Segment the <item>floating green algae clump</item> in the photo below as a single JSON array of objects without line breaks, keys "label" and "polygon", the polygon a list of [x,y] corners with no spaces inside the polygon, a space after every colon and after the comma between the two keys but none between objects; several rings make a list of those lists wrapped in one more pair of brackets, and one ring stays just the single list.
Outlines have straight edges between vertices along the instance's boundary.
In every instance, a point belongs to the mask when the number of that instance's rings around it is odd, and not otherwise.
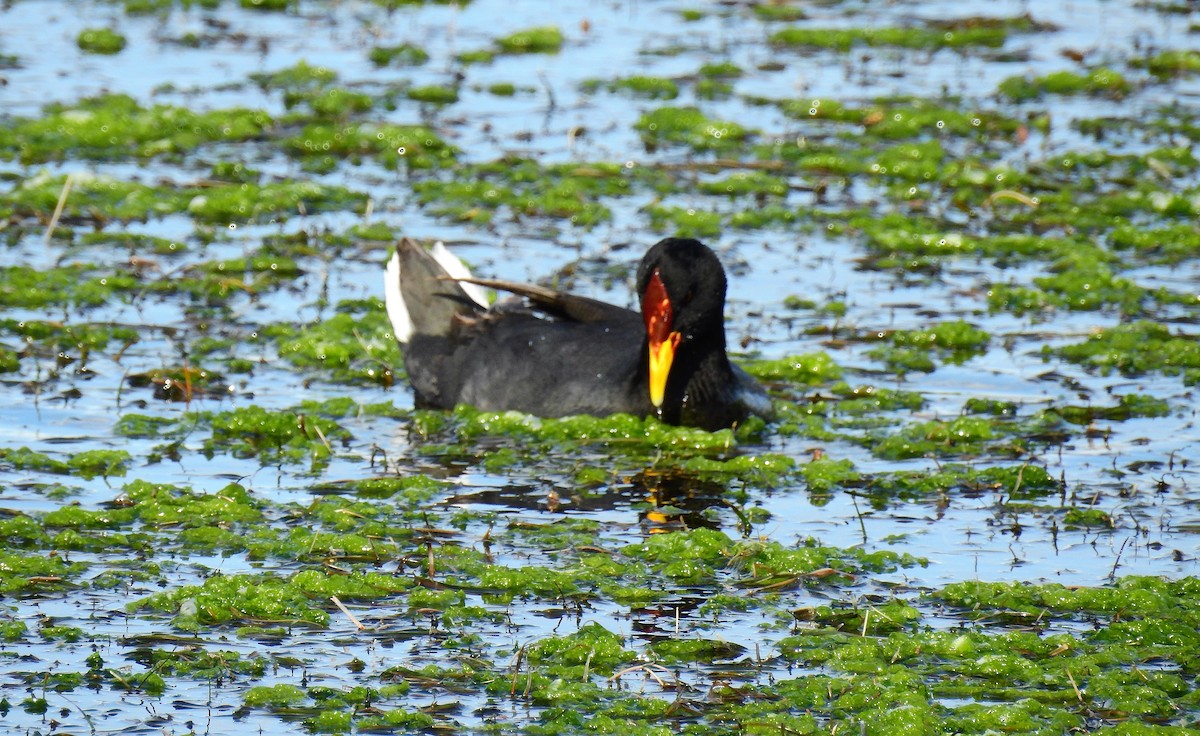
[{"label": "floating green algae clump", "polygon": [[752,5],[755,16],[765,22],[793,22],[805,19],[807,15],[803,9],[792,5],[782,4],[764,3]]},{"label": "floating green algae clump", "polygon": [[812,539],[793,548],[769,541],[734,541],[722,532],[706,529],[653,535],[643,542],[624,547],[623,553],[649,564],[653,572],[681,583],[694,584],[714,579],[721,567],[732,567],[734,580],[739,587],[755,588],[771,586],[783,580],[799,580],[816,571],[835,568],[845,574],[863,571],[881,572],[926,564],[924,560],[907,555],[884,551],[872,552],[856,549],[843,549],[821,546]]},{"label": "floating green algae clump", "polygon": [[663,661],[672,663],[687,662],[698,662],[709,663],[717,661],[734,659],[746,652],[746,647],[730,642],[708,639],[669,639],[655,642],[650,646],[654,654]]},{"label": "floating green algae clump", "polygon": [[679,94],[679,87],[676,82],[668,78],[639,75],[611,80],[606,83],[599,80],[591,80],[583,84],[583,89],[590,92],[602,87],[611,92],[622,92],[635,97],[650,99],[675,99]]},{"label": "floating green algae clump", "polygon": [[748,372],[760,379],[768,381],[782,381],[796,384],[817,385],[834,381],[841,378],[843,370],[827,353],[819,352],[772,360],[763,360],[749,361],[744,366]]},{"label": "floating green algae clump", "polygon": [[[258,184],[249,182],[227,183],[197,188],[152,187],[136,182],[128,182],[101,175],[73,174],[70,192],[63,210],[63,217],[105,223],[113,219],[122,221],[143,220],[185,211],[198,221],[223,225],[284,219],[297,215],[323,211],[361,208],[367,200],[366,195],[338,186],[305,181]],[[66,182],[66,177],[54,177],[42,172],[22,181],[6,196],[0,196],[0,213],[9,213],[24,217],[47,217],[54,212]]]},{"label": "floating green algae clump", "polygon": [[70,563],[57,556],[42,556],[0,551],[0,594],[8,594],[25,591],[59,590],[70,584],[69,579],[88,568],[85,563]]},{"label": "floating green algae clump", "polygon": [[1032,279],[1036,288],[1006,285],[994,285],[988,294],[989,305],[994,309],[1005,309],[1018,314],[1055,307],[1083,311],[1089,311],[1116,307],[1124,314],[1141,315],[1153,302],[1166,303],[1191,300],[1163,289],[1151,291],[1138,285],[1129,279],[1117,276],[1106,264],[1080,259],[1065,259],[1054,266],[1058,273]]},{"label": "floating green algae clump", "polygon": [[61,625],[53,625],[42,627],[38,632],[44,640],[51,641],[57,640],[69,643],[73,643],[79,641],[84,635],[83,630],[77,627]]},{"label": "floating green algae clump", "polygon": [[1043,347],[1043,354],[1057,355],[1069,361],[1099,370],[1103,375],[1116,370],[1126,376],[1135,376],[1154,371],[1170,375],[1182,375],[1186,385],[1200,384],[1200,340],[1193,336],[1172,334],[1166,326],[1154,322],[1141,321],[1101,330],[1083,342],[1057,348]]},{"label": "floating green algae clump", "polygon": [[141,522],[151,526],[164,526],[185,528],[216,524],[228,526],[239,523],[255,522],[263,518],[258,504],[241,485],[231,484],[211,494],[198,493],[189,489],[165,484],[153,484],[139,479],[126,485],[121,491]]},{"label": "floating green algae clump", "polygon": [[503,53],[513,54],[536,53],[557,53],[565,42],[562,33],[556,26],[527,28],[496,40],[496,47]]},{"label": "floating green algae clump", "polygon": [[255,686],[246,691],[243,701],[247,707],[256,708],[287,708],[296,706],[308,700],[308,694],[302,689],[294,685],[284,683],[271,686]]},{"label": "floating green algae clump", "polygon": [[127,451],[98,449],[82,451],[63,461],[54,459],[47,455],[23,447],[19,448],[0,448],[0,463],[5,464],[17,469],[34,470],[55,474],[72,474],[87,479],[97,477],[124,476],[132,457]]},{"label": "floating green algae clump", "polygon": [[293,92],[318,88],[326,86],[338,80],[336,72],[324,66],[314,66],[301,59],[296,65],[268,73],[253,73],[250,78],[265,90],[280,90]]},{"label": "floating green algae clump", "polygon": [[415,182],[413,189],[419,201],[437,215],[479,224],[491,222],[496,213],[506,208],[515,216],[539,216],[567,220],[573,225],[588,227],[610,220],[611,210],[597,199],[606,196],[620,196],[633,192],[634,178],[623,166],[608,163],[544,165],[529,159],[510,157],[500,161],[462,168],[455,180],[428,179]]},{"label": "floating green algae clump", "polygon": [[319,123],[306,126],[300,134],[286,140],[284,144],[291,154],[302,158],[325,157],[350,160],[355,163],[368,159],[389,169],[406,168],[423,169],[449,165],[455,162],[458,151],[427,127],[416,125],[349,123],[342,125]]},{"label": "floating green algae clump", "polygon": [[1132,249],[1140,256],[1146,258],[1153,263],[1165,263],[1174,264],[1200,256],[1200,232],[1193,223],[1183,223],[1156,228],[1137,227],[1130,225],[1119,225],[1108,233],[1108,242],[1112,247],[1120,249]]},{"label": "floating green algae clump", "polygon": [[290,6],[294,4],[295,0],[240,0],[241,7],[249,9],[271,12],[280,12],[284,11]]},{"label": "floating green algae clump", "polygon": [[[73,174],[71,191],[62,213],[63,218],[77,218],[87,221],[94,220],[101,212],[105,221],[143,220],[180,211],[186,204],[186,196],[169,189],[116,179],[105,175]],[[49,217],[55,210],[67,177],[51,175],[47,172],[40,172],[21,181],[6,195],[0,196],[0,213],[9,212],[25,217]]]},{"label": "floating green algae clump", "polygon": [[106,55],[116,54],[123,50],[127,43],[126,38],[118,32],[104,28],[86,29],[80,32],[77,38],[77,46],[82,50],[88,53]]},{"label": "floating green algae clump", "polygon": [[957,464],[945,464],[937,472],[914,471],[901,471],[879,474],[861,481],[868,495],[877,498],[898,498],[909,500],[941,495],[956,490],[973,492],[990,491],[1005,493],[1011,499],[1029,500],[1063,490],[1061,484],[1043,468],[1035,465],[997,466],[980,470]]},{"label": "floating green algae clump", "polygon": [[72,456],[67,462],[72,471],[84,479],[88,479],[99,476],[106,477],[119,477],[124,476],[132,457],[129,452],[122,450],[116,450],[95,449],[80,452]]},{"label": "floating green algae clump", "polygon": [[284,93],[284,105],[290,110],[300,105],[305,105],[311,109],[314,116],[323,119],[343,120],[372,109],[375,104],[374,98],[367,94],[337,87],[330,87],[321,89]]},{"label": "floating green algae clump", "polygon": [[15,351],[1,344],[0,345],[0,373],[14,372],[20,370],[20,355]]},{"label": "floating green algae clump", "polygon": [[401,708],[381,712],[375,707],[373,714],[357,719],[355,723],[360,732],[397,732],[414,733],[434,730],[436,722],[432,716],[424,712],[405,710]]},{"label": "floating green algae clump", "polygon": [[1073,508],[1066,510],[1063,516],[1063,524],[1065,529],[1094,528],[1103,528],[1110,529],[1115,526],[1113,518],[1109,513],[1099,509],[1090,508],[1084,509]]},{"label": "floating green algae clump", "polygon": [[597,623],[593,622],[583,626],[576,632],[566,636],[552,637],[536,642],[526,650],[531,663],[545,665],[549,674],[560,676],[577,676],[588,668],[597,674],[611,675],[619,665],[632,661],[636,656],[634,652],[624,649],[622,639]]},{"label": "floating green algae clump", "polygon": [[216,187],[199,192],[188,202],[187,211],[197,220],[219,224],[257,222],[322,211],[359,208],[366,202],[367,196],[339,186],[300,181],[275,183],[260,185],[247,183],[231,186]]},{"label": "floating green algae clump", "polygon": [[267,663],[264,658],[256,656],[244,657],[235,651],[225,650],[209,651],[200,646],[169,649],[154,649],[149,652],[148,661],[158,673],[180,676],[189,676],[198,680],[213,680],[225,676],[235,676],[240,675],[257,678],[265,675]]},{"label": "floating green algae clump", "polygon": [[1186,50],[1167,50],[1153,56],[1141,59],[1134,59],[1130,62],[1136,67],[1144,68],[1157,77],[1166,78],[1188,76],[1200,73],[1200,52],[1188,49]]},{"label": "floating green algae clump", "polygon": [[[785,115],[804,120],[820,120],[861,126],[864,133],[873,138],[898,139],[939,134],[975,137],[998,135],[1010,139],[1021,129],[1022,121],[994,111],[979,109],[963,109],[920,98],[883,98],[872,104],[852,107],[831,98],[803,98],[774,101]],[[770,150],[789,159],[796,159],[804,168],[829,169],[862,173],[860,164],[849,165],[844,147],[824,149],[806,142],[805,146],[776,144]]]},{"label": "floating green algae clump", "polygon": [[576,416],[558,419],[542,418],[516,412],[483,412],[467,406],[458,406],[454,411],[453,417],[459,424],[458,431],[463,437],[504,436],[532,439],[551,444],[569,442],[612,441],[611,448],[615,450],[660,449],[668,448],[699,451],[725,449],[734,443],[733,434],[729,429],[712,432],[691,428],[668,425],[654,419],[618,414],[606,417]]},{"label": "floating green algae clump", "polygon": [[238,457],[257,458],[263,463],[294,463],[308,459],[317,466],[326,463],[333,452],[333,442],[339,445],[351,435],[331,418],[306,413],[302,410],[271,410],[252,405],[242,408],[219,412],[202,411],[185,415],[179,422],[184,426],[207,427],[211,429],[211,437],[203,441],[202,452],[210,458],[218,452],[226,452]]},{"label": "floating green algae clump", "polygon": [[[1003,609],[1036,613],[1045,611],[1057,614],[1096,613],[1118,614],[1122,617],[1149,616],[1181,616],[1180,624],[1196,618],[1200,599],[1200,579],[1184,578],[1174,581],[1156,577],[1130,576],[1120,579],[1114,587],[1069,587],[1054,583],[1035,585],[1008,582],[998,583],[972,581],[947,585],[937,596],[953,605],[984,611]],[[1193,631],[1191,639],[1200,640],[1200,635]]]},{"label": "floating green algae clump", "polygon": [[1030,78],[1022,76],[1009,77],[1001,82],[998,89],[1002,95],[1014,101],[1024,101],[1038,98],[1045,94],[1073,95],[1080,94],[1101,95],[1119,99],[1123,97],[1132,90],[1132,85],[1119,73],[1111,69],[1101,67],[1084,74],[1080,74],[1070,71],[1053,72],[1042,77]]},{"label": "floating green algae clump", "polygon": [[268,574],[256,575],[217,575],[209,578],[201,585],[185,586],[153,595],[129,604],[129,610],[150,609],[175,614],[174,625],[182,630],[197,631],[207,627],[247,621],[292,625],[327,626],[330,615],[317,605],[325,605],[331,595],[347,600],[380,598],[405,589],[410,585],[392,576],[373,573],[359,573],[343,576],[330,576],[315,570],[306,570],[285,579]]},{"label": "floating green algae clump", "polygon": [[716,80],[733,79],[743,76],[744,73],[741,67],[731,61],[720,61],[703,64],[698,71],[699,76],[703,78],[697,84],[697,89],[698,93],[704,89],[704,82],[716,82]]},{"label": "floating green algae clump", "polygon": [[462,52],[456,55],[455,60],[464,65],[481,64],[487,64],[493,62],[497,54],[493,49],[476,49]]},{"label": "floating green algae clump", "polygon": [[683,145],[698,151],[719,151],[735,148],[748,137],[749,131],[737,122],[710,119],[696,107],[663,107],[642,115],[635,126],[648,146],[670,144]]},{"label": "floating green algae clump", "polygon": [[27,625],[22,621],[6,621],[0,622],[0,641],[10,643],[22,640],[27,632]]},{"label": "floating green algae clump", "polygon": [[69,466],[65,462],[56,460],[45,454],[30,450],[27,446],[18,448],[0,448],[0,461],[16,469],[31,470],[61,474],[69,474]]},{"label": "floating green algae clump", "polygon": [[[691,207],[652,205],[645,209],[654,227],[661,230],[673,230],[673,234],[678,237],[709,238],[718,236],[721,231],[721,217],[719,213]],[[667,227],[668,223],[674,225],[673,229]]]},{"label": "floating green algae clump", "polygon": [[428,85],[410,88],[406,92],[406,96],[410,99],[415,101],[439,105],[453,104],[459,100],[458,90],[453,87],[438,85]]},{"label": "floating green algae clump", "polygon": [[862,476],[855,468],[853,463],[848,459],[835,460],[826,456],[822,456],[802,465],[801,473],[810,490],[822,493],[826,493],[837,487],[847,485],[859,485],[862,480]]},{"label": "floating green algae clump", "polygon": [[1098,420],[1121,421],[1138,417],[1156,417],[1167,416],[1170,412],[1169,403],[1155,397],[1137,394],[1125,394],[1117,397],[1119,402],[1114,406],[1107,407],[1089,406],[1071,406],[1051,407],[1045,411],[1056,413],[1069,423],[1080,425],[1088,425]]},{"label": "floating green algae clump", "polygon": [[331,381],[338,383],[365,383],[391,385],[393,381],[393,367],[401,365],[401,356],[382,305],[362,310],[356,305],[339,306],[339,313],[322,322],[302,327],[275,325],[265,329],[264,334],[278,343],[279,356],[296,367],[325,371]]},{"label": "floating green algae clump", "polygon": [[515,84],[508,82],[501,82],[488,85],[487,90],[490,94],[501,97],[513,97],[517,92],[517,88]]},{"label": "floating green algae clump", "polygon": [[5,158],[11,150],[24,163],[58,160],[68,156],[101,159],[108,159],[130,154],[145,157],[188,152],[205,143],[242,141],[261,136],[273,123],[271,117],[261,110],[233,109],[198,112],[183,107],[157,105],[147,109],[125,94],[107,94],[88,98],[70,104],[56,103],[47,106],[42,117],[29,119],[19,118],[0,129],[0,158]]},{"label": "floating green algae clump", "polygon": [[761,196],[784,197],[789,193],[789,185],[785,179],[762,172],[736,172],[725,178],[717,181],[705,182],[700,185],[701,191],[711,194],[726,195],[731,197],[746,196]]},{"label": "floating green algae clump", "polygon": [[393,46],[381,46],[373,47],[367,56],[376,66],[418,66],[427,62],[430,57],[429,53],[419,46],[408,44],[402,44]]},{"label": "floating green algae clump", "polygon": [[718,460],[705,457],[690,458],[679,465],[680,469],[704,478],[723,480],[736,478],[748,484],[763,487],[777,487],[795,469],[795,460],[785,455],[770,453],[753,455],[741,455],[725,460]]},{"label": "floating green algae clump", "polygon": [[898,330],[888,334],[891,348],[877,348],[867,352],[870,357],[883,360],[894,369],[903,370],[907,369],[929,372],[934,369],[931,352],[941,355],[950,363],[961,363],[985,351],[990,341],[989,333],[960,320],[941,324],[925,330]]},{"label": "floating green algae clump", "polygon": [[948,422],[936,420],[908,426],[897,433],[885,436],[871,443],[873,454],[884,459],[897,460],[929,456],[952,456],[981,454],[987,449],[988,443],[1001,433],[1000,427],[992,420],[980,417],[964,416]]},{"label": "floating green algae clump", "polygon": [[[58,304],[71,304],[82,307],[93,307],[102,305],[116,294],[138,288],[138,281],[130,275],[113,273],[92,275],[94,270],[88,266],[72,264],[55,268],[37,269],[23,265],[0,267],[0,305],[14,307],[35,308]],[[27,334],[37,330],[23,330]]]},{"label": "floating green algae clump", "polygon": [[[1134,714],[1166,719],[1187,706],[1189,689],[1178,674],[1158,670],[1143,672],[1137,658],[1153,654],[1152,646],[1123,651],[1114,658],[1125,667],[1113,668],[1114,656],[1092,640],[1061,634],[1045,637],[1033,632],[949,631],[895,631],[879,637],[866,637],[830,626],[820,636],[797,635],[780,642],[785,656],[810,666],[819,662],[834,674],[783,680],[769,688],[793,707],[800,705],[820,713],[844,714],[848,712],[872,719],[872,723],[897,723],[876,704],[882,699],[893,710],[906,694],[919,693],[902,707],[908,717],[919,717],[917,724],[932,724],[958,732],[991,733],[1014,730],[1026,733],[1059,733],[1082,727],[1085,717],[1097,704],[1112,708],[1117,700],[1122,703],[1109,713],[1123,720]],[[1156,733],[1160,731],[1131,720],[1114,733]],[[896,615],[883,606],[864,609],[863,617]],[[1187,729],[1166,727],[1162,733],[1184,733]],[[875,735],[890,731],[868,730]],[[829,620],[817,611],[819,621]]]},{"label": "floating green algae clump", "polygon": [[976,46],[999,47],[1005,43],[1008,33],[1004,27],[983,25],[949,30],[936,28],[900,28],[896,27],[835,29],[831,28],[786,28],[770,34],[770,43],[782,46],[828,48],[846,51],[857,45],[922,49],[955,48]]}]

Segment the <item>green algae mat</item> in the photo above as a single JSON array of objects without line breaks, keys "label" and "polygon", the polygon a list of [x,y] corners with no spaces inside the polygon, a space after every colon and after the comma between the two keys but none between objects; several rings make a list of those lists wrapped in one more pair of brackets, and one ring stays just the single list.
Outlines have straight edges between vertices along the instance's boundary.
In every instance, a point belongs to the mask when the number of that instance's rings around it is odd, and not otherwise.
[{"label": "green algae mat", "polygon": [[[0,7],[0,731],[16,733],[868,734],[1200,734],[1200,523],[1196,394],[1200,367],[1200,10],[1191,2],[1084,0],[1072,3],[650,2],[564,6],[548,3],[266,0],[15,0]],[[717,249],[730,276],[729,340],[738,362],[770,388],[778,417],[708,434],[635,417],[545,419],[510,413],[416,411],[382,305],[382,268],[397,237],[444,241],[481,275],[542,283],[629,305],[632,272],[645,247],[668,235],[698,236]]]}]

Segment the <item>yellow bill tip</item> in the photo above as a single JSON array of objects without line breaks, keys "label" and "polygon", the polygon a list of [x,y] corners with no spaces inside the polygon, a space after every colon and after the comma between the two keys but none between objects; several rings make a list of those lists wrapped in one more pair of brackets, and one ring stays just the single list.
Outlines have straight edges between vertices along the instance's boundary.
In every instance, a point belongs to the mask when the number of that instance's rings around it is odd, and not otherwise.
[{"label": "yellow bill tip", "polygon": [[649,354],[649,381],[650,399],[655,408],[661,408],[665,397],[665,389],[676,348],[680,340],[680,334],[676,332],[671,332],[667,339],[657,344],[651,343]]}]

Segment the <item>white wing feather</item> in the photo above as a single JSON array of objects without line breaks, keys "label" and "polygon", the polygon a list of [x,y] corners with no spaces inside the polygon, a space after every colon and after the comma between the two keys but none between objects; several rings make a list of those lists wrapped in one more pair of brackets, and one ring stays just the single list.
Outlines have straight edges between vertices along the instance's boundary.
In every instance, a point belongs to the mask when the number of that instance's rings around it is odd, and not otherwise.
[{"label": "white wing feather", "polygon": [[[401,265],[398,253],[393,252],[385,271],[385,305],[396,339],[405,345],[411,338],[414,331],[414,325],[400,287],[401,279]],[[442,242],[438,240],[431,250],[431,255],[448,275],[455,279],[468,279],[473,277],[463,262],[448,250]],[[488,305],[487,293],[484,288],[476,284],[459,281],[459,285],[471,299],[485,309]]]},{"label": "white wing feather", "polygon": [[[431,249],[431,254],[448,275],[455,279],[467,279],[472,278],[472,274],[462,261],[450,252],[441,241],[437,241]],[[470,298],[480,306],[485,308],[489,306],[486,290],[479,285],[460,281],[459,285],[467,294]]]},{"label": "white wing feather", "polygon": [[387,265],[385,273],[385,300],[386,310],[393,329],[393,334],[399,342],[407,344],[412,335],[414,328],[408,309],[400,289],[400,259],[398,253],[394,252]]}]

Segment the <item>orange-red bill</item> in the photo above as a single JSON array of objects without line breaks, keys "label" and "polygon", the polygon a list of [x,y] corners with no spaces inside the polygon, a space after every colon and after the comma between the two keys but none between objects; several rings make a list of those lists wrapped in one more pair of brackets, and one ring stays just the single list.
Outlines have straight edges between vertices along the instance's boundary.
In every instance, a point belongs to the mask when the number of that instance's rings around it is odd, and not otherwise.
[{"label": "orange-red bill", "polygon": [[657,408],[661,408],[664,399],[666,383],[676,350],[681,338],[680,332],[672,331],[673,314],[671,304],[658,270],[654,271],[643,295],[642,310],[649,341],[649,386],[651,402]]}]

